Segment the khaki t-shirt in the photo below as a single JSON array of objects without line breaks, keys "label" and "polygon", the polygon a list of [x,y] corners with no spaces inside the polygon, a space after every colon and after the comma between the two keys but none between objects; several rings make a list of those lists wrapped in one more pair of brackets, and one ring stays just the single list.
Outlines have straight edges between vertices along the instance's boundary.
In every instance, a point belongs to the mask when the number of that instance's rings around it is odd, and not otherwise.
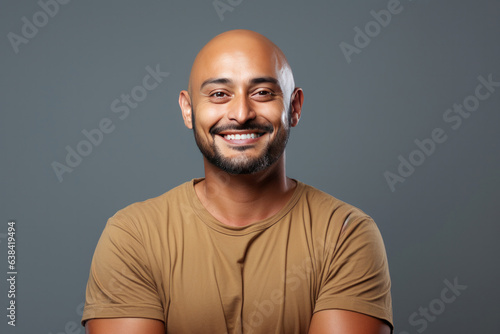
[{"label": "khaki t-shirt", "polygon": [[158,197],[131,205],[119,211],[109,219],[96,248],[91,267],[82,322],[94,318],[138,317],[157,319],[165,322],[167,333],[209,333],[213,334],[238,333],[307,333],[313,312],[329,309],[341,309],[355,311],[385,320],[392,325],[392,313],[389,272],[384,245],[379,231],[373,220],[360,210],[299,181],[291,199],[278,213],[269,218],[244,227],[228,226],[218,221],[203,207],[194,190],[196,179],[177,187]]}]

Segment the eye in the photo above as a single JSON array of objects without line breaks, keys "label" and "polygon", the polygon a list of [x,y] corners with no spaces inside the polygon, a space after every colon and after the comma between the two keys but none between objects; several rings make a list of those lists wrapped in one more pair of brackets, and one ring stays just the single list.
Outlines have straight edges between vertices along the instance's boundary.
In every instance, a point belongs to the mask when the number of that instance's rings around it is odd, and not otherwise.
[{"label": "eye", "polygon": [[218,98],[223,98],[227,96],[229,96],[229,95],[223,92],[219,91],[218,91],[216,92],[215,92],[212,94],[210,96]]},{"label": "eye", "polygon": [[272,91],[263,89],[264,90],[260,90],[254,93],[254,98],[259,101],[267,101],[271,100],[275,97],[276,93],[275,95]]},{"label": "eye", "polygon": [[214,103],[225,103],[229,101],[230,101],[231,97],[232,97],[230,93],[223,91],[217,90],[219,91],[214,91],[209,94],[208,96],[211,102]]}]

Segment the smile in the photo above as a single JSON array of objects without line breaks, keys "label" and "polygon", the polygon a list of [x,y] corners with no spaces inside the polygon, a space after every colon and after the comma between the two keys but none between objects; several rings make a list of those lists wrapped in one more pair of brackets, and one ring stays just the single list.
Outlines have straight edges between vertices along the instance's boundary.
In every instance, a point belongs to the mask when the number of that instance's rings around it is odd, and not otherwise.
[{"label": "smile", "polygon": [[229,134],[223,135],[224,138],[228,140],[239,140],[252,139],[257,138],[263,135],[263,133],[248,133],[244,134]]},{"label": "smile", "polygon": [[257,142],[266,132],[248,132],[248,129],[247,132],[235,132],[225,131],[218,134],[226,143],[233,145],[251,145]]}]

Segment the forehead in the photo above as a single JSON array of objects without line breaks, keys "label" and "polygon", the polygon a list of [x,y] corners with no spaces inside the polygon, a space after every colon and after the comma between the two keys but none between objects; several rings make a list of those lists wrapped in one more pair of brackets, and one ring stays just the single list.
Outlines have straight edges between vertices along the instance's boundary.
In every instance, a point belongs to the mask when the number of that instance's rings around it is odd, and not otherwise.
[{"label": "forehead", "polygon": [[252,43],[243,44],[237,43],[234,45],[213,45],[209,48],[202,50],[195,61],[191,74],[191,83],[194,89],[200,88],[201,84],[207,80],[219,78],[226,78],[230,79],[234,82],[243,81],[249,81],[257,77],[272,77],[279,81],[279,75],[282,64],[275,50],[269,46]]}]

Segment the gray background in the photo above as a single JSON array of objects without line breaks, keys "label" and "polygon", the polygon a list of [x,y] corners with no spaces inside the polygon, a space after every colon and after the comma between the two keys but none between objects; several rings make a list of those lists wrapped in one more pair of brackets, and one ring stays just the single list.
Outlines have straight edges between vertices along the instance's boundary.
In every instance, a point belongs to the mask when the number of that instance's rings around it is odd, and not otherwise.
[{"label": "gray background", "polygon": [[[232,0],[231,10],[219,17],[211,1],[72,1],[59,7],[59,11],[15,52],[8,38],[9,32],[22,36],[23,16],[33,23],[33,15],[42,10],[36,1],[2,0],[0,16],[1,144],[1,201],[0,248],[1,278],[7,273],[7,220],[17,220],[17,327],[7,326],[7,287],[5,278],[0,282],[0,333],[84,333],[81,327],[72,327],[79,322],[91,257],[107,218],[128,204],[162,194],[178,184],[203,175],[202,160],[190,132],[184,127],[177,101],[179,91],[185,88],[191,63],[200,47],[219,32],[242,27],[265,34],[284,50],[294,70],[296,82],[306,93],[301,123],[293,130],[287,152],[287,174],[363,209],[374,218],[383,234],[390,264],[396,333],[498,333],[500,322],[498,257],[500,253],[497,205],[500,192],[499,124],[500,88],[496,89],[455,131],[443,118],[445,111],[474,93],[480,75],[500,82],[500,1],[459,1],[401,0],[402,11],[348,62],[339,45],[343,42],[354,45],[355,29],[375,20],[369,11],[386,9],[389,1],[294,1]],[[110,118],[115,128],[60,183],[51,165],[55,161],[65,164],[67,144],[74,149],[85,138],[81,131],[95,129],[103,118]],[[397,173],[399,154],[407,159],[417,147],[413,140],[429,138],[433,129],[442,128],[448,138],[392,192],[383,172]],[[141,84],[147,66],[156,67],[171,74],[122,120],[111,109],[111,102]],[[468,287],[441,311],[438,306],[447,279]],[[419,309],[432,305],[437,315],[423,327]],[[409,317],[416,311],[419,324],[411,323]]]}]

